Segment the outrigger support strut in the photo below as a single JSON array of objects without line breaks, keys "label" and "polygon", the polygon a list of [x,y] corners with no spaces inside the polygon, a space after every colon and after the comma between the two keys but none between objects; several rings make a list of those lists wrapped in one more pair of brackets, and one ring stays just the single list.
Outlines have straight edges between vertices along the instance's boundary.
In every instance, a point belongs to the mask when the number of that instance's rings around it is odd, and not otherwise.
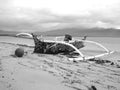
[{"label": "outrigger support strut", "polygon": [[97,42],[85,40],[84,42],[92,43],[97,45],[104,49],[106,52],[109,52],[109,50],[101,44]]},{"label": "outrigger support strut", "polygon": [[[111,51],[107,49],[105,46],[103,46],[103,45],[97,42],[94,42],[94,41],[89,41],[89,40],[78,40],[78,41],[82,41],[83,42],[93,43],[93,44],[100,46],[101,48],[103,48],[106,52],[98,55],[95,55],[95,56],[88,56],[88,57],[85,57],[82,52],[79,50],[77,48],[75,49],[77,53],[78,52],[81,57],[77,57],[77,58],[69,58],[69,60],[72,60],[73,61],[73,60],[87,60],[88,59],[98,58],[98,57],[101,57],[113,53],[114,51]],[[74,46],[73,46],[74,47]],[[77,50],[76,49],[77,49]]]}]

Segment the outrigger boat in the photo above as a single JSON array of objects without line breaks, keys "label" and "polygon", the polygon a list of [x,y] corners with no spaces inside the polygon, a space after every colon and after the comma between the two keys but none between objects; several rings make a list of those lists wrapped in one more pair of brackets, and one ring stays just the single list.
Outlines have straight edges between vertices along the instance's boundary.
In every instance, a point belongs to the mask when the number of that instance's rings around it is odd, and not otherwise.
[{"label": "outrigger boat", "polygon": [[[73,57],[69,57],[69,60],[74,61],[85,60],[92,59],[100,57],[113,53],[115,51],[111,51],[106,48],[106,47],[99,43],[98,42],[86,40],[86,36],[84,36],[84,38],[80,40],[74,38],[74,40],[71,35],[66,34],[64,38],[64,40],[60,41],[61,40],[57,40],[61,37],[56,37],[55,40],[48,40],[38,39],[37,35],[26,33],[19,33],[15,36],[19,37],[17,36],[25,35],[30,37],[33,38],[35,44],[34,49],[34,53],[50,54],[70,54],[75,52],[76,54],[77,52],[77,56]],[[96,45],[102,48],[105,52],[100,54],[91,56],[87,56],[82,53],[80,49],[84,47],[85,47],[84,43],[91,43]]]}]

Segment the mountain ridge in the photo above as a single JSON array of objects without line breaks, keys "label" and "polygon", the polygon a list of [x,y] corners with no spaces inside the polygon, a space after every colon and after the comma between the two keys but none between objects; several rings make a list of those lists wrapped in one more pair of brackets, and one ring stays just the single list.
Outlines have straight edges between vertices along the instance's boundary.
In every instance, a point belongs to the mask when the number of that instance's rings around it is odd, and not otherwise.
[{"label": "mountain ridge", "polygon": [[[69,34],[73,36],[79,37],[87,35],[87,36],[92,37],[120,37],[120,29],[108,28],[107,29],[101,28],[63,28],[65,29],[60,29],[52,30],[43,32],[37,31],[39,32],[32,32],[38,35],[49,36],[64,36],[65,34]],[[21,32],[14,31],[10,31],[0,30],[0,36],[14,36],[18,33],[19,33]]]},{"label": "mountain ridge", "polygon": [[[120,29],[116,29],[110,28],[106,29],[102,28],[88,28],[90,29],[86,28],[67,28],[65,29],[60,29],[54,30],[43,32],[40,33],[40,34],[48,36],[62,36],[66,34],[69,34],[73,36],[85,36],[86,35],[92,37],[120,37]],[[37,34],[40,32],[35,33]]]}]

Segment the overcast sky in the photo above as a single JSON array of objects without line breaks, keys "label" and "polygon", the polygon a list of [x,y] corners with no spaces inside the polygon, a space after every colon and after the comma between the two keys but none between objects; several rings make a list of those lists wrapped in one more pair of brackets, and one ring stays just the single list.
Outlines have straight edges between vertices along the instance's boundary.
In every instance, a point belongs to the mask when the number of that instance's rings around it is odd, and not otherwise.
[{"label": "overcast sky", "polygon": [[120,28],[120,0],[0,0],[0,28],[1,30],[24,31],[43,31],[56,29],[60,28],[73,27],[85,27],[89,28],[94,27],[115,28]]}]

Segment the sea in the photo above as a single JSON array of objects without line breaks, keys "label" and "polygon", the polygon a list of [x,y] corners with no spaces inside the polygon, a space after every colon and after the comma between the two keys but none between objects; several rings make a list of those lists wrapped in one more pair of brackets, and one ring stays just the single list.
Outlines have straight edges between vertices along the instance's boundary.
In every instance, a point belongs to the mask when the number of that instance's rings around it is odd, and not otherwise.
[{"label": "sea", "polygon": [[[118,37],[87,37],[87,40],[93,41],[97,42],[101,44],[110,50],[115,51],[116,51],[120,52],[120,38]],[[0,36],[0,42],[12,43],[17,44],[21,44],[30,46],[34,46],[34,42],[32,38],[31,39],[25,38],[16,37],[8,36]],[[45,39],[50,40],[55,40],[55,37],[43,37],[43,39],[44,39],[47,40]],[[76,39],[82,39],[82,37],[73,37]],[[89,49],[92,49],[90,48],[95,49],[93,48],[95,47],[90,45]]]}]

